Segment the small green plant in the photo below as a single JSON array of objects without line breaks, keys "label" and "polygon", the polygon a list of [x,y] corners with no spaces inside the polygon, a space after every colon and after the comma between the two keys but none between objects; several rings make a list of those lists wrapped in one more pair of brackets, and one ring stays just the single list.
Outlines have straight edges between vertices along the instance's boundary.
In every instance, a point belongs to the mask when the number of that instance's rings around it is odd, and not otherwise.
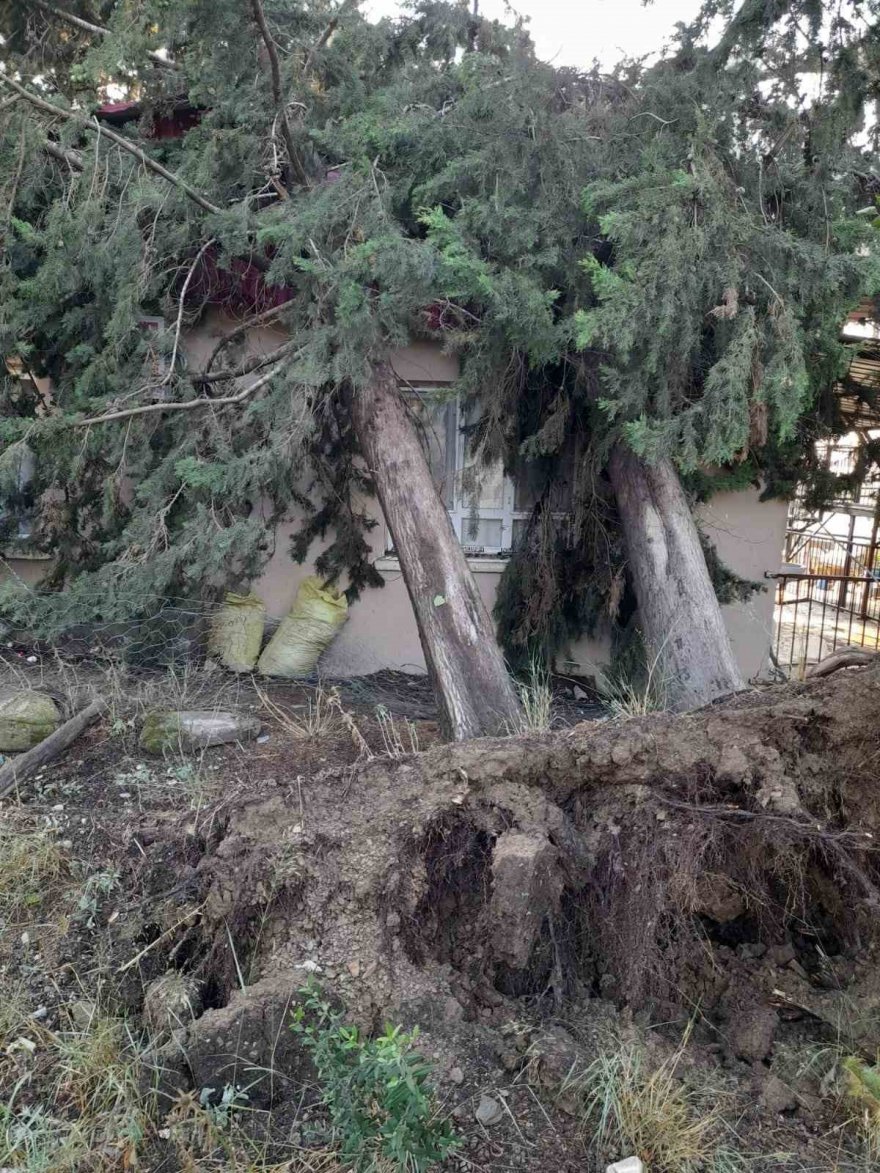
[{"label": "small green plant", "polygon": [[122,873],[116,868],[109,868],[88,874],[82,887],[77,904],[77,916],[90,930],[96,926],[101,904],[106,897],[119,888]]},{"label": "small green plant", "polygon": [[848,1100],[858,1112],[858,1122],[869,1156],[874,1160],[880,1160],[880,1063],[874,1066],[870,1066],[855,1057],[851,1056],[843,1060],[842,1066],[846,1079],[846,1094]]},{"label": "small green plant", "polygon": [[414,1047],[418,1031],[406,1032],[399,1026],[388,1026],[377,1038],[365,1038],[356,1026],[347,1023],[313,985],[300,990],[301,1000],[294,1012],[292,1028],[311,1055],[320,1080],[324,1101],[330,1113],[335,1141],[340,1147],[342,1156],[359,1173],[371,1173],[383,1159],[401,1173],[422,1173],[450,1153],[457,1143],[450,1121],[441,1115],[429,1082],[432,1067]]}]

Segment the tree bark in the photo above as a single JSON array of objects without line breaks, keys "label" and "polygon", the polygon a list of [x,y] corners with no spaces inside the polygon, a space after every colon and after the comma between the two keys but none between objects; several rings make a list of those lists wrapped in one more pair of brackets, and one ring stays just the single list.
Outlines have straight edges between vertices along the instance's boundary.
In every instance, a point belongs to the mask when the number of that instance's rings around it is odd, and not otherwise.
[{"label": "tree bark", "polygon": [[695,523],[675,469],[668,460],[648,466],[620,442],[613,449],[608,468],[626,539],[630,573],[636,594],[641,625],[648,650],[669,708],[676,712],[693,709],[744,688],[708,570]]},{"label": "tree bark", "polygon": [[374,363],[372,382],[352,391],[352,417],[359,445],[376,484],[377,493],[394,543],[415,615],[425,659],[440,708],[442,732],[448,740],[462,740],[516,728],[521,711],[491,621],[446,510],[436,490],[418,435],[402,398],[390,363]]}]

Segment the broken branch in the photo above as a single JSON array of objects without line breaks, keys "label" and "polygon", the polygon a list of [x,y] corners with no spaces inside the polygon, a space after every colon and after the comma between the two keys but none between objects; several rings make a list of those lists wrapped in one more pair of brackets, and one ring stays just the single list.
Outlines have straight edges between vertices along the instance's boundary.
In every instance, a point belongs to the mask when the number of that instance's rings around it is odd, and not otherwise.
[{"label": "broken branch", "polygon": [[[34,6],[57,19],[71,26],[102,37],[110,36],[110,30],[103,26],[96,24],[74,14],[58,8],[42,0],[32,0]],[[163,68],[176,68],[175,62],[169,58],[163,57],[155,51],[149,51],[148,55],[155,64]]]}]

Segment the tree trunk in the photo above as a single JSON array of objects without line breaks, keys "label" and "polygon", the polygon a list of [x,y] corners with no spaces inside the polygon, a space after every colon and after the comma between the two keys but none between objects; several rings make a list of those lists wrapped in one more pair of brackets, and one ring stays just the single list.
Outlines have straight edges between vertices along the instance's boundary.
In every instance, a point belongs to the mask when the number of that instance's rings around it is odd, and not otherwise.
[{"label": "tree trunk", "polygon": [[375,363],[373,381],[353,391],[352,410],[354,427],[362,453],[375,480],[379,500],[392,535],[417,622],[422,647],[440,709],[442,731],[448,740],[462,740],[507,730],[516,726],[521,711],[490,619],[445,508],[437,492],[418,435],[398,389],[396,376],[388,363]]},{"label": "tree trunk", "polygon": [[649,466],[619,442],[611,454],[609,472],[624,530],[630,571],[638,603],[639,616],[650,660],[655,663],[668,707],[677,712],[692,709],[744,688],[708,570],[695,523],[675,469],[667,460]]}]

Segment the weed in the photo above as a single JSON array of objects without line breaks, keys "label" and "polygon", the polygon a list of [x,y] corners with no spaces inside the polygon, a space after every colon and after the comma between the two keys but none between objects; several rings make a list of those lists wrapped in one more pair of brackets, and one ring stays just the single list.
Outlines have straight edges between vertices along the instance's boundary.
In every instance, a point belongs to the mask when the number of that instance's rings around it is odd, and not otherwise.
[{"label": "weed", "polygon": [[359,1173],[375,1169],[377,1160],[383,1158],[399,1173],[421,1173],[451,1152],[457,1142],[449,1121],[440,1115],[429,1081],[431,1065],[413,1048],[417,1035],[389,1025],[378,1038],[366,1038],[324,999],[314,986],[300,990],[302,1000],[296,1008],[292,1027],[312,1056],[332,1122],[334,1139],[340,1146],[342,1157]]},{"label": "weed", "polygon": [[647,1064],[643,1048],[637,1044],[620,1043],[602,1053],[584,1071],[573,1073],[564,1091],[566,1095],[577,1094],[582,1101],[584,1126],[592,1136],[595,1149],[600,1157],[621,1153],[637,1153],[653,1173],[707,1173],[714,1169],[724,1169],[729,1150],[720,1149],[718,1143],[720,1116],[717,1105],[704,1111],[703,1098],[686,1088],[675,1073],[689,1038],[687,1033],[681,1045],[665,1062],[653,1068]]},{"label": "weed", "polygon": [[376,716],[383,742],[385,755],[395,759],[419,752],[418,732],[415,725],[408,719],[403,720],[402,727],[395,723],[393,714],[384,705],[376,706]]},{"label": "weed", "polygon": [[91,929],[95,928],[100,908],[105,898],[120,887],[121,873],[118,868],[108,868],[88,874],[81,890],[77,904],[77,918],[83,922],[87,928]]},{"label": "weed", "polygon": [[84,1030],[51,1031],[34,1022],[19,999],[17,1015],[7,1008],[0,1022],[1,1083],[8,1092],[0,1105],[0,1166],[26,1169],[32,1173],[133,1168],[151,1127],[152,1097],[144,1094],[141,1047],[122,1022],[96,1013]]},{"label": "weed", "polygon": [[543,733],[550,730],[552,718],[552,690],[550,676],[545,664],[536,658],[530,662],[527,681],[516,682],[516,688],[520,699],[521,713],[515,733]]},{"label": "weed", "polygon": [[880,1062],[875,1066],[869,1066],[857,1058],[851,1056],[844,1059],[842,1065],[846,1080],[846,1094],[848,1100],[858,1112],[858,1124],[863,1137],[868,1156],[873,1160],[880,1160]]},{"label": "weed", "polygon": [[255,684],[256,692],[263,707],[288,735],[297,739],[314,738],[331,735],[338,731],[342,723],[343,709],[338,687],[326,688],[320,683],[307,701],[303,713],[295,713],[282,707],[270,697],[266,690]]},{"label": "weed", "polygon": [[27,918],[35,909],[39,908],[68,874],[69,862],[65,853],[51,834],[40,831],[26,831],[0,825],[0,925],[8,925]]}]

